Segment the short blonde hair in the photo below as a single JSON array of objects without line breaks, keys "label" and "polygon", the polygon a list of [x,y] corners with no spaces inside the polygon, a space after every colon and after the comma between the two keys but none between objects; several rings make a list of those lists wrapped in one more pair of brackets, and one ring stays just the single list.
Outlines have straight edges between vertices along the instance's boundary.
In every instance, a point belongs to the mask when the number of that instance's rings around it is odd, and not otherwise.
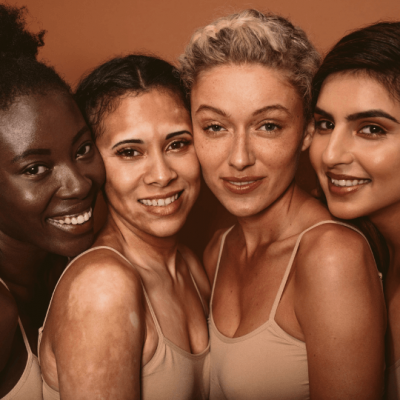
[{"label": "short blonde hair", "polygon": [[275,14],[265,14],[253,9],[249,9],[220,18],[203,28],[198,29],[192,37],[183,54],[179,57],[181,77],[185,86],[189,93],[199,74],[203,71],[219,65],[232,63],[233,64],[255,63],[284,71],[289,81],[303,100],[305,117],[307,122],[311,116],[311,95],[312,79],[320,64],[320,55],[309,40],[303,30],[292,25],[287,19]]}]

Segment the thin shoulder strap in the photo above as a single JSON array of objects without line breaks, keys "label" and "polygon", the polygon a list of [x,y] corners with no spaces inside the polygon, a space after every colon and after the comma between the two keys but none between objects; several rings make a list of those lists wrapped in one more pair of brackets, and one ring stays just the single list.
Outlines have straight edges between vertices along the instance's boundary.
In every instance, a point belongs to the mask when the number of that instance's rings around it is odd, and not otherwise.
[{"label": "thin shoulder strap", "polygon": [[226,238],[228,234],[233,228],[235,226],[232,226],[222,235],[219,252],[217,262],[216,268],[213,281],[212,288],[210,303],[210,311],[212,308],[212,304],[215,287],[216,282],[220,264],[221,259],[224,245]]},{"label": "thin shoulder strap", "polygon": [[191,271],[189,267],[188,266],[188,270],[195,288],[199,297],[205,315],[207,318],[207,313],[202,297],[198,287]]},{"label": "thin shoulder strap", "polygon": [[354,227],[348,224],[344,223],[340,221],[329,220],[325,220],[318,223],[308,228],[302,232],[299,235],[293,250],[287,267],[283,278],[279,288],[270,313],[269,319],[274,320],[275,316],[278,306],[282,296],[283,291],[286,285],[287,281],[291,268],[302,238],[304,234],[317,227],[321,225],[328,224],[336,224],[344,226],[349,228],[359,233],[366,241],[371,252],[373,256],[373,252],[367,239],[364,234]]},{"label": "thin shoulder strap", "polygon": [[[26,334],[19,316],[18,317],[18,321],[19,325],[23,338],[25,345],[27,349],[28,355],[28,360],[29,358],[34,353],[32,353],[30,345],[28,340]],[[10,291],[10,290],[5,282],[0,278],[0,282],[5,286],[8,291]]]}]

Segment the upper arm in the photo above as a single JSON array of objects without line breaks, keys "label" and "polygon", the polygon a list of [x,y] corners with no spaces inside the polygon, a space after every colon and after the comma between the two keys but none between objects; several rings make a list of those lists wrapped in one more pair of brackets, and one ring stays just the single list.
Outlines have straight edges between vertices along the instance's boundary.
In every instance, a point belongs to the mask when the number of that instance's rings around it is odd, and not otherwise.
[{"label": "upper arm", "polygon": [[[145,331],[143,296],[141,284],[133,269],[122,260],[116,260],[116,256],[104,255],[100,258],[92,257],[87,265],[84,258],[77,261],[70,276],[65,275],[60,283],[53,301],[54,311],[51,324],[53,333],[51,341],[57,365],[59,391],[62,399],[84,399],[91,398],[114,399],[140,399],[140,370]],[[100,257],[97,253],[87,254]]]},{"label": "upper arm", "polygon": [[18,309],[16,303],[11,294],[4,286],[5,285],[0,284],[0,305],[1,309],[0,316],[0,344],[1,342],[0,351],[0,373],[5,367],[9,359],[11,353],[12,345],[18,323]]},{"label": "upper arm", "polygon": [[299,250],[295,276],[296,294],[295,312],[304,334],[307,350],[311,399],[379,399],[382,394],[384,365],[384,339],[386,320],[383,294],[376,267],[368,245],[362,237],[355,232],[343,227],[326,227],[308,232]]},{"label": "upper arm", "polygon": [[215,232],[211,240],[206,247],[203,254],[203,261],[204,267],[208,276],[211,286],[213,285],[214,278],[219,256],[220,248],[222,237],[226,229],[220,229]]}]

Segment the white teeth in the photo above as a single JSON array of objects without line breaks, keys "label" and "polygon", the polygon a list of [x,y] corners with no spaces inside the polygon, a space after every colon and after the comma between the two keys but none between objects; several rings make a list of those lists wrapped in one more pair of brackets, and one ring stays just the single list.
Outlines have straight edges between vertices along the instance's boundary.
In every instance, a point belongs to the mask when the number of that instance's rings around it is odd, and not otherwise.
[{"label": "white teeth", "polygon": [[66,217],[62,220],[49,218],[51,221],[60,225],[65,225],[63,224],[70,225],[79,225],[84,223],[89,220],[92,216],[92,210],[90,207],[90,210],[79,215],[71,217]]},{"label": "white teeth", "polygon": [[229,183],[230,183],[237,186],[242,186],[250,184],[256,181],[241,182],[237,182],[229,181]]},{"label": "white teeth", "polygon": [[366,183],[370,182],[369,181],[368,179],[366,180],[338,180],[330,178],[332,183],[336,186],[341,187],[349,187],[359,185]]},{"label": "white teeth", "polygon": [[178,199],[179,195],[178,193],[170,197],[162,199],[151,199],[153,200],[145,199],[140,199],[139,202],[147,206],[156,206],[161,207],[166,206],[172,203]]}]

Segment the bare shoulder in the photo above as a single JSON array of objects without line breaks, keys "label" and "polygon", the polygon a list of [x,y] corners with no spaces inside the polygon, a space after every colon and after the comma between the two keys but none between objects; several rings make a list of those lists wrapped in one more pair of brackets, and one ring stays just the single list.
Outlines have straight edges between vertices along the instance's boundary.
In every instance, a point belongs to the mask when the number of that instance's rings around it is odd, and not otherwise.
[{"label": "bare shoulder", "polygon": [[15,333],[18,323],[18,310],[17,305],[14,299],[9,291],[0,282],[0,305],[1,309],[0,318],[0,344],[1,342],[0,350],[0,371],[4,368],[7,362],[10,355],[11,347],[14,337]]},{"label": "bare shoulder", "polygon": [[[120,309],[124,304],[134,308],[143,307],[143,291],[139,274],[126,260],[111,250],[99,249],[82,255],[72,262],[58,284],[51,307],[51,312],[60,317],[62,313],[67,312],[74,319],[79,319],[90,313],[98,313],[99,317],[104,314],[104,316]],[[64,318],[63,322],[69,320]]]},{"label": "bare shoulder", "polygon": [[218,261],[219,252],[220,252],[221,243],[223,236],[228,229],[218,229],[214,234],[212,238],[206,247],[203,256],[203,260],[204,266],[210,282],[212,286]]},{"label": "bare shoulder", "polygon": [[191,249],[184,245],[180,244],[179,247],[179,251],[186,262],[191,273],[202,296],[206,304],[208,304],[210,297],[211,290],[209,281],[206,273],[204,267],[201,262]]},{"label": "bare shoulder", "polygon": [[297,264],[302,266],[299,272],[318,274],[328,274],[337,273],[349,280],[352,277],[356,279],[360,279],[360,274],[369,276],[377,279],[378,275],[376,265],[370,248],[366,239],[358,232],[348,227],[339,224],[327,223],[314,228],[305,233],[301,241],[297,257]]}]

